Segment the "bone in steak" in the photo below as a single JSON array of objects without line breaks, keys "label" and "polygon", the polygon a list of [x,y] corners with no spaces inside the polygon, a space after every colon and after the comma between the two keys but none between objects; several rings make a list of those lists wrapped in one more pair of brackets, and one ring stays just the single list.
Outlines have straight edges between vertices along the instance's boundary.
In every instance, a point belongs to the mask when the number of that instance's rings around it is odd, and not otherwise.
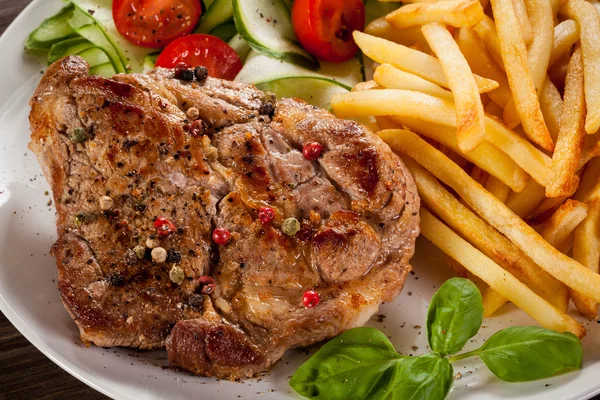
[{"label": "bone in steak", "polygon": [[[365,323],[383,301],[391,301],[399,294],[405,281],[418,232],[419,200],[413,180],[399,158],[376,136],[356,122],[337,119],[329,113],[295,99],[277,99],[250,86],[216,79],[188,82],[174,79],[174,71],[160,68],[148,74],[118,75],[111,79],[88,75],[88,65],[79,57],[68,57],[50,66],[31,100],[32,149],[36,154],[53,192],[57,213],[58,240],[53,247],[59,273],[58,285],[64,305],[80,329],[81,340],[101,346],[125,346],[146,349],[166,347],[171,363],[200,375],[233,378],[249,377],[264,370],[281,358],[286,349],[318,342]],[[303,145],[319,142],[323,150],[319,159],[311,161],[302,156]],[[300,221],[300,230],[292,237],[282,232],[282,221],[292,217]],[[226,228],[231,234],[227,244],[219,246],[210,239],[215,228]],[[303,292],[316,290],[321,301],[314,309],[303,306]],[[155,263],[146,243],[166,249],[166,262]],[[264,225],[257,216],[262,207],[272,207],[276,217]],[[172,231],[157,232],[154,221],[164,217],[174,224]]]}]

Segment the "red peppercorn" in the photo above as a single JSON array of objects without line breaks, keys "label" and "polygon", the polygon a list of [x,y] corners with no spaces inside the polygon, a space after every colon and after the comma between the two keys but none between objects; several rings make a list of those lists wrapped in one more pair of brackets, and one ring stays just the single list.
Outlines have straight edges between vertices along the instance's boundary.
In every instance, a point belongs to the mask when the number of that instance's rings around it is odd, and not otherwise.
[{"label": "red peppercorn", "polygon": [[261,207],[259,211],[259,218],[261,222],[265,225],[269,224],[274,218],[275,217],[275,213],[273,209],[269,207]]},{"label": "red peppercorn", "polygon": [[225,245],[229,242],[230,238],[230,233],[227,229],[223,228],[218,228],[213,231],[212,236],[213,241],[218,245],[222,245],[221,246]]},{"label": "red peppercorn", "polygon": [[303,150],[303,154],[306,159],[311,160],[315,160],[321,155],[323,148],[321,144],[314,142],[313,142],[305,145],[304,144]]},{"label": "red peppercorn", "polygon": [[197,290],[198,290],[203,294],[210,294],[214,292],[215,288],[215,282],[213,278],[209,276],[202,276],[198,278],[198,286]]},{"label": "red peppercorn", "polygon": [[175,232],[176,228],[176,227],[169,219],[162,217],[158,217],[154,223],[155,228],[157,229],[157,233],[161,236],[167,236]]},{"label": "red peppercorn", "polygon": [[319,294],[315,291],[309,290],[310,291],[306,291],[303,295],[303,305],[307,308],[313,308],[317,306],[319,304],[320,300]]}]

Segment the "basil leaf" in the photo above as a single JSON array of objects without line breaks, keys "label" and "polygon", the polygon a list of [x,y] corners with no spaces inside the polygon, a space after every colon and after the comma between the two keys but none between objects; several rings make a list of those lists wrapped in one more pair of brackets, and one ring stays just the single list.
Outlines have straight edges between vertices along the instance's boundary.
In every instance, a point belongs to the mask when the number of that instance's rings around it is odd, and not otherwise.
[{"label": "basil leaf", "polygon": [[583,352],[579,339],[571,333],[560,333],[537,327],[512,327],[503,330],[492,336],[479,350],[478,354],[493,373],[502,380],[512,382],[519,382],[530,381],[549,377],[565,371],[581,368]]},{"label": "basil leaf", "polygon": [[394,387],[395,376],[398,370],[397,363],[406,358],[396,353],[392,345],[384,334],[373,328],[364,327],[352,329],[329,341],[295,372],[289,383],[292,388],[301,395],[313,399],[380,399],[387,398]]},{"label": "basil leaf", "polygon": [[395,386],[392,396],[392,400],[442,400],[446,398],[453,384],[453,368],[448,360],[434,353],[418,357],[409,357],[402,360],[399,364],[399,369],[395,379]]},{"label": "basil leaf", "polygon": [[483,320],[483,306],[481,293],[475,285],[469,280],[461,278],[452,278],[444,283],[434,295],[430,304],[427,317],[427,329],[428,341],[431,349],[443,356],[454,354],[461,350],[468,340],[478,332]]}]

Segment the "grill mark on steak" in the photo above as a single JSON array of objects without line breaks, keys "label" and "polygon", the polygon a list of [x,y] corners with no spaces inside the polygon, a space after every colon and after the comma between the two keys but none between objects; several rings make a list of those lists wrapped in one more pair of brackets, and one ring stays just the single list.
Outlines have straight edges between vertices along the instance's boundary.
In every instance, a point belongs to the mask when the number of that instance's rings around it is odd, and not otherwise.
[{"label": "grill mark on steak", "polygon": [[[59,271],[59,289],[66,308],[79,327],[82,341],[101,346],[166,347],[171,363],[200,375],[239,378],[262,372],[279,359],[287,348],[310,345],[365,322],[382,302],[397,297],[405,281],[418,230],[419,201],[414,183],[400,159],[379,139],[357,123],[337,119],[329,113],[294,99],[278,100],[247,85],[207,78],[204,83],[175,81],[172,70],[160,69],[145,75],[118,75],[112,79],[88,76],[88,65],[79,57],[68,57],[50,66],[31,101],[32,150],[36,153],[52,189],[57,209],[57,229],[59,237],[53,249]],[[158,242],[170,255],[164,264],[154,264],[147,248],[137,260],[136,246],[145,246],[148,238]],[[323,144],[323,156],[312,163],[302,157],[302,146],[313,141]],[[157,217],[168,217],[177,228],[172,234],[159,238],[153,224]],[[301,221],[301,230],[293,238],[281,233],[281,223],[291,216]],[[211,233],[216,227],[229,229],[232,238],[226,246],[218,246],[211,241]],[[304,290],[318,290],[322,302],[312,310],[301,305]],[[203,125],[204,137],[192,129],[186,111],[195,106]],[[198,278],[207,274],[216,281],[215,291],[203,296]],[[258,218],[258,209],[271,206],[277,215],[271,224],[263,225]],[[74,128],[87,129],[88,140],[76,144],[68,138]],[[172,267],[182,268],[185,278],[180,285],[169,280]],[[99,210],[98,198],[110,195],[113,204],[110,210]],[[274,112],[260,116],[268,108]]]}]

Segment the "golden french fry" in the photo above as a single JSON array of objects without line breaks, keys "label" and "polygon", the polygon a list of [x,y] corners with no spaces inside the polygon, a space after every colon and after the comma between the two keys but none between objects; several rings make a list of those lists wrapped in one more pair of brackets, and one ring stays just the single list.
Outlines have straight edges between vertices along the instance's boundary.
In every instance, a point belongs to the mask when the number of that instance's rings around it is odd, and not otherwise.
[{"label": "golden french fry", "polygon": [[[448,89],[448,83],[440,63],[436,58],[424,53],[390,41],[365,34],[359,31],[355,31],[353,35],[357,44],[368,57],[382,64],[386,63],[404,71],[414,74],[422,78],[437,84]],[[477,76],[475,77],[480,93],[488,92],[497,88],[499,83]]]},{"label": "golden french fry", "polygon": [[502,117],[503,110],[501,106],[496,103],[492,101],[492,102],[488,103],[484,108],[484,111],[487,115],[492,116],[500,120]]},{"label": "golden french fry", "polygon": [[597,301],[600,301],[600,276],[573,260],[558,251],[544,240],[537,232],[492,195],[474,181],[461,169],[441,153],[429,145],[412,132],[401,130],[395,131],[382,131],[378,133],[394,151],[405,154],[414,159],[430,171],[439,179],[450,187],[474,209],[483,219],[502,233],[543,269],[568,286]]},{"label": "golden french fry", "polygon": [[421,209],[421,231],[424,236],[445,253],[456,260],[485,282],[494,290],[522,309],[544,327],[561,332],[570,332],[581,338],[586,332],[584,327],[567,315],[561,312],[491,260],[455,233],[425,209]]},{"label": "golden french fry", "polygon": [[473,28],[484,43],[486,48],[490,55],[499,67],[504,70],[504,62],[502,58],[501,51],[500,41],[498,37],[494,21],[486,15],[483,20]]},{"label": "golden french fry", "polygon": [[420,26],[413,27],[405,29],[398,29],[394,27],[385,20],[384,16],[373,21],[365,27],[364,33],[385,39],[409,47],[416,44],[423,47],[427,52],[428,46],[426,41],[422,34]]},{"label": "golden french fry", "polygon": [[563,21],[554,27],[554,40],[549,63],[549,67],[553,66],[562,56],[570,51],[572,47],[579,39],[580,33],[578,24],[569,18],[568,20]]},{"label": "golden french fry", "polygon": [[486,190],[496,197],[499,200],[505,204],[511,191],[511,188],[494,176],[490,176],[485,186]]},{"label": "golden french fry", "polygon": [[[596,274],[600,271],[600,185],[596,185],[587,203],[589,207],[586,219],[575,229],[573,240],[573,258]],[[571,296],[576,307],[581,314],[591,319],[598,317],[598,301],[575,290],[570,290]]]},{"label": "golden french fry", "polygon": [[457,141],[462,152],[467,153],[479,146],[484,141],[485,133],[485,124],[483,106],[480,99],[478,89],[470,67],[452,36],[444,26],[436,23],[430,23],[421,28],[430,47],[438,58],[446,76],[454,98],[457,123]]},{"label": "golden french fry", "polygon": [[528,46],[531,44],[534,37],[534,34],[531,21],[524,0],[512,0],[513,5],[519,24],[519,25],[524,42]]},{"label": "golden french fry", "polygon": [[600,127],[600,46],[598,46],[600,39],[600,17],[592,4],[582,0],[567,0],[561,10],[562,13],[575,20],[579,26],[581,46],[583,55],[585,100],[587,107],[587,113],[585,125],[586,132],[590,134],[595,133]]},{"label": "golden french fry", "polygon": [[501,307],[505,305],[508,301],[505,297],[501,295],[492,289],[488,287],[485,291],[482,296],[484,312],[484,318],[488,318],[494,315]]},{"label": "golden french fry", "polygon": [[[413,175],[423,202],[426,207],[436,213],[447,224],[464,238],[497,263],[530,287],[535,292],[561,310],[566,311],[568,304],[568,292],[566,286],[541,269],[503,235],[486,223],[447,191],[436,179],[433,175],[424,169],[413,160],[408,158],[404,158],[405,163]],[[383,139],[387,142],[388,137],[384,134]]]},{"label": "golden french fry", "polygon": [[571,195],[571,182],[575,173],[579,168],[579,163],[586,134],[584,129],[585,119],[585,112],[583,63],[581,49],[577,49],[571,58],[566,81],[563,108],[560,121],[558,137],[552,163],[550,178],[546,191],[546,197],[558,197]]},{"label": "golden french fry", "polygon": [[400,70],[388,64],[383,64],[376,68],[373,77],[376,82],[383,87],[394,89],[399,89],[410,90],[420,92],[449,101],[453,101],[453,97],[452,92],[448,91],[437,85],[416,75]]},{"label": "golden french fry", "polygon": [[506,203],[507,207],[519,217],[524,218],[532,213],[540,204],[545,198],[545,188],[535,181],[530,179],[524,190],[519,193],[511,193]]},{"label": "golden french fry", "polygon": [[529,225],[534,226],[538,226],[546,222],[555,212],[560,207],[561,207],[568,198],[568,196],[560,196],[562,197],[549,198],[545,198],[535,210],[531,214],[527,215],[524,219]]},{"label": "golden french fry", "polygon": [[478,0],[441,0],[434,2],[427,2],[411,4],[406,5],[391,13],[386,16],[386,20],[392,25],[400,29],[436,22],[456,27],[469,26],[473,26],[482,20],[484,15],[483,9]]},{"label": "golden french fry", "polygon": [[451,127],[439,125],[409,117],[390,117],[394,120],[401,126],[406,126],[411,130],[446,146],[454,152],[462,155],[464,158],[495,177],[516,192],[522,191],[526,186],[529,179],[528,174],[515,163],[510,157],[488,142],[483,142],[479,147],[468,153],[462,154],[459,149],[456,137],[456,129]]},{"label": "golden french fry", "polygon": [[557,249],[572,234],[575,229],[586,217],[588,213],[588,206],[584,203],[569,199],[559,207],[544,225],[540,235],[550,244]]},{"label": "golden french fry", "polygon": [[585,166],[585,170],[583,173],[579,188],[575,194],[574,199],[581,202],[585,202],[589,199],[596,184],[600,178],[600,158],[594,158]]},{"label": "golden french fry", "polygon": [[512,100],[512,96],[505,73],[496,63],[488,53],[483,42],[472,28],[460,28],[457,41],[460,49],[473,72],[481,76],[494,80],[499,84],[498,88],[492,91],[488,92],[488,95],[493,102],[504,108],[508,102]]},{"label": "golden french fry", "polygon": [[502,56],[507,74],[509,83],[521,122],[528,137],[534,142],[547,151],[552,151],[554,147],[551,137],[545,124],[527,59],[527,49],[521,35],[514,28],[518,23],[511,0],[492,0],[491,2],[494,13],[498,35],[500,40]]},{"label": "golden french fry", "polygon": [[515,129],[520,123],[520,118],[515,102],[511,99],[507,104],[503,111],[502,118],[505,125],[510,129]]},{"label": "golden french fry", "polygon": [[526,9],[530,16],[532,22],[533,38],[528,48],[528,64],[535,89],[539,93],[546,77],[551,53],[553,45],[554,29],[554,18],[551,6],[547,0],[525,0]]},{"label": "golden french fry", "polygon": [[363,91],[380,89],[381,87],[374,81],[367,81],[365,82],[361,82],[355,85],[352,91],[357,92]]},{"label": "golden french fry", "polygon": [[455,272],[456,276],[467,279],[471,279],[472,275],[465,267],[452,258],[451,257],[445,256],[445,260],[449,267]]},{"label": "golden french fry", "polygon": [[546,78],[539,95],[540,103],[540,107],[550,134],[554,142],[558,139],[559,123],[563,107],[563,100],[557,88],[547,76]]},{"label": "golden french fry", "polygon": [[[374,90],[374,91],[345,93],[334,96],[331,103],[334,113],[340,117],[363,116],[394,116],[409,117],[448,126],[456,127],[456,120],[453,104],[438,98],[420,93],[393,89]],[[533,146],[528,141],[511,131],[492,117],[486,117],[486,140],[513,159],[517,164],[543,186],[547,184],[551,159]]]}]

